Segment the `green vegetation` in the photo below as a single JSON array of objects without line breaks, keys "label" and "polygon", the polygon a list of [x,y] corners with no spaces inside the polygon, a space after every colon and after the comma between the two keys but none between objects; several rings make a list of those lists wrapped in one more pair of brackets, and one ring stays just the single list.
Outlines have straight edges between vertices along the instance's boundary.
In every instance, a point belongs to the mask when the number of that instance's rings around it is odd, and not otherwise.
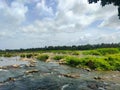
[{"label": "green vegetation", "polygon": [[44,55],[39,55],[38,54],[37,59],[43,61],[45,61],[50,57],[46,54],[42,54]]},{"label": "green vegetation", "polygon": [[71,54],[74,55],[79,55],[81,53],[77,51],[75,51]]},{"label": "green vegetation", "polygon": [[5,57],[12,57],[16,56],[16,55],[8,53],[2,55]]},{"label": "green vegetation", "polygon": [[[18,55],[22,58],[35,58],[42,61],[46,61],[48,58],[59,62],[60,63],[66,64],[73,67],[82,68],[89,68],[93,70],[119,70],[120,72],[120,48],[115,46],[120,46],[120,44],[102,44],[100,45],[88,45],[77,47],[78,46],[70,47],[53,47],[45,48],[45,50],[39,50],[34,51],[35,49],[31,50],[33,49],[28,50],[30,49],[23,51],[25,50],[19,51],[0,51],[0,56],[9,57],[18,56]],[[109,48],[107,47],[111,47],[112,46],[117,48]],[[99,46],[103,48],[99,48],[95,49],[96,47],[100,47]],[[59,50],[60,48],[64,48],[64,51],[63,49]],[[67,48],[70,48],[70,50],[65,49]],[[82,49],[80,50],[79,50],[80,48]],[[50,49],[52,48],[53,50]],[[77,49],[78,47],[79,49]],[[82,48],[83,47],[83,50]],[[50,50],[47,50],[48,49]]]},{"label": "green vegetation", "polygon": [[66,57],[66,61],[68,65],[78,67],[82,67],[80,68],[85,67],[87,67],[94,70],[117,70],[115,69],[113,68],[117,66],[110,65],[109,62],[106,61],[107,58],[103,57],[94,57],[92,56],[80,58],[76,57],[73,57],[69,56],[71,57]]},{"label": "green vegetation", "polygon": [[59,60],[64,58],[66,56],[63,56],[57,55],[52,58],[55,60]]}]

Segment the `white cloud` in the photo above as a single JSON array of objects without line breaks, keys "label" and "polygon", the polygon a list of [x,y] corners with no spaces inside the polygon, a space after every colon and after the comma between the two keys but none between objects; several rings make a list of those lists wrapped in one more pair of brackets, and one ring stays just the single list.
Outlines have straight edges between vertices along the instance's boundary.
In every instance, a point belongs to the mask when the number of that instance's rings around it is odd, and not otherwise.
[{"label": "white cloud", "polygon": [[47,6],[46,4],[46,0],[41,0],[41,2],[38,2],[36,5],[36,10],[38,10],[39,15],[42,16],[53,16],[53,9],[52,8]]},{"label": "white cloud", "polygon": [[[77,44],[75,45],[91,43],[114,42],[118,42],[120,37],[119,36],[118,32],[113,30],[115,29],[120,31],[120,24],[119,20],[117,16],[117,7],[110,5],[104,7],[102,8],[99,4],[101,3],[93,4],[88,4],[87,0],[58,0],[58,5],[57,10],[58,11],[54,12],[53,7],[51,7],[46,4],[47,0],[28,0],[30,1],[22,0],[14,0],[10,5],[10,6],[5,3],[6,2],[0,1],[0,18],[1,18],[0,22],[0,37],[5,37],[9,34],[17,38],[21,41],[19,42],[24,42],[24,40],[19,38],[23,36],[26,41],[27,42],[25,46],[27,46],[27,43],[29,43],[33,41],[35,46],[56,45],[70,45]],[[31,10],[36,10],[34,15],[33,11],[31,17],[34,18],[34,17],[38,19],[33,21],[34,22],[27,23],[30,22],[25,20],[30,19],[26,17],[26,13],[30,15],[29,13],[31,9],[29,8],[34,8]],[[107,34],[107,32],[109,32],[107,28],[113,29],[112,32],[117,32],[117,33],[111,34]],[[32,4],[33,2],[36,6],[32,5],[28,6],[25,4]],[[98,22],[96,21],[101,21],[100,24],[96,24]],[[14,36],[16,34],[12,32],[15,32],[19,35]],[[35,17],[38,15],[40,17]],[[6,33],[1,33],[3,31]],[[90,29],[92,28],[93,30]],[[16,42],[18,41],[13,41]]]}]

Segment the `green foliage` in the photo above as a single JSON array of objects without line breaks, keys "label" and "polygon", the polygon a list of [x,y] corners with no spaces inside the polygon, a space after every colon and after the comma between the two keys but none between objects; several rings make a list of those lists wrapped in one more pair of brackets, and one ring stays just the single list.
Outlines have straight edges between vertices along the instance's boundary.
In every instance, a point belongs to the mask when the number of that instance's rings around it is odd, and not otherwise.
[{"label": "green foliage", "polygon": [[32,58],[34,55],[31,53],[24,53],[20,55],[20,57],[25,58],[25,57],[28,58]]},{"label": "green foliage", "polygon": [[2,56],[7,57],[11,57],[15,56],[15,55],[8,53],[7,53]]},{"label": "green foliage", "polygon": [[20,54],[20,57],[25,58],[27,56],[24,54]]},{"label": "green foliage", "polygon": [[104,48],[100,49],[92,50],[83,51],[83,54],[86,55],[102,55],[115,54],[119,53],[120,51],[118,48]]},{"label": "green foliage", "polygon": [[101,53],[96,50],[90,50],[88,51],[84,51],[83,54],[86,55],[101,55]]},{"label": "green foliage", "polygon": [[102,54],[102,55],[113,54],[119,53],[119,52],[118,48],[104,48],[102,49],[98,49],[96,50]]},{"label": "green foliage", "polygon": [[32,58],[33,56],[33,54],[29,53],[27,54],[26,55],[27,58]]},{"label": "green foliage", "polygon": [[79,55],[80,53],[81,52],[75,51],[73,51],[72,55]]},{"label": "green foliage", "polygon": [[67,56],[69,57],[65,57],[67,58],[65,59],[68,65],[76,67],[77,66],[83,67],[87,67],[94,70],[120,70],[120,61],[116,61],[115,59],[112,60],[112,63],[110,63],[111,61],[109,61],[107,57],[95,57],[91,56],[79,58],[77,57]]},{"label": "green foliage", "polygon": [[50,57],[46,54],[42,54],[44,55],[39,55],[38,54],[37,59],[43,61],[45,61]]},{"label": "green foliage", "polygon": [[52,58],[55,60],[59,60],[64,58],[66,56],[63,56],[57,55]]}]

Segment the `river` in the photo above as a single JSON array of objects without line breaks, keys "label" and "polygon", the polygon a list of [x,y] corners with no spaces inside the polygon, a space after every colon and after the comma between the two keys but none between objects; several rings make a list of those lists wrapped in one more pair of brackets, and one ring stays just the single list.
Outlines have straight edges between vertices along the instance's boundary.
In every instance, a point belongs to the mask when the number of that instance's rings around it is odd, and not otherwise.
[{"label": "river", "polygon": [[26,61],[21,61],[19,57],[6,58],[2,57],[0,59],[0,66],[9,66],[14,64],[18,64],[21,66],[18,68],[8,67],[4,69],[0,69],[0,90],[120,90],[120,72],[118,71],[89,71],[82,69],[75,68],[64,65],[59,65],[58,63],[54,62],[44,63],[46,62],[37,61],[36,65],[33,67],[29,67],[26,65],[30,63]]}]

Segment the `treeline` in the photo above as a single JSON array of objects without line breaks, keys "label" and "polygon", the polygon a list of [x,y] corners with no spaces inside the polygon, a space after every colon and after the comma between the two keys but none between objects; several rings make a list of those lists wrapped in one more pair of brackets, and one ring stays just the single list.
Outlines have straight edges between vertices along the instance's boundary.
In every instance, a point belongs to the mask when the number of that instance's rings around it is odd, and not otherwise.
[{"label": "treeline", "polygon": [[47,46],[40,48],[36,48],[22,49],[16,49],[12,50],[8,49],[4,50],[0,50],[2,52],[25,52],[29,51],[27,52],[32,51],[40,51],[53,50],[91,50],[99,48],[119,48],[120,47],[120,43],[113,43],[109,44],[101,43],[103,44],[99,44],[89,45],[91,44],[84,45],[74,46],[76,45],[70,46]]}]

